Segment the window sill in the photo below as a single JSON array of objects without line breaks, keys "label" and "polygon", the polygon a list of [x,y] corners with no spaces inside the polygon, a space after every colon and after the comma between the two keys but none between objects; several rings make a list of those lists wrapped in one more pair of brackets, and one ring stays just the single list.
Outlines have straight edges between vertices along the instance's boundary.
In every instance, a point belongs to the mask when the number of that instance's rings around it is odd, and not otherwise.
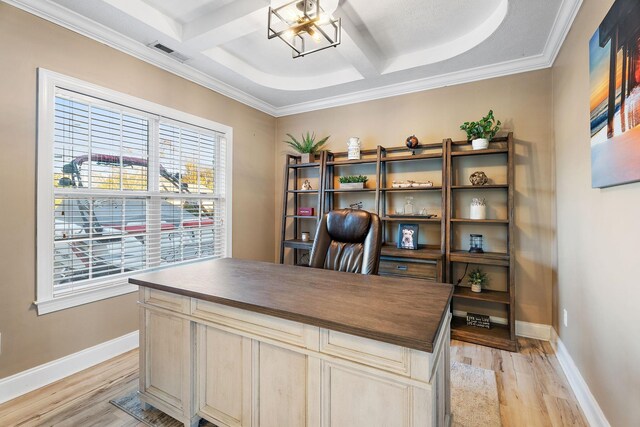
[{"label": "window sill", "polygon": [[125,282],[121,282],[116,284],[95,289],[88,290],[84,292],[71,294],[33,302],[37,308],[38,315],[46,314],[74,307],[81,305],[130,293],[138,291],[138,287]]}]

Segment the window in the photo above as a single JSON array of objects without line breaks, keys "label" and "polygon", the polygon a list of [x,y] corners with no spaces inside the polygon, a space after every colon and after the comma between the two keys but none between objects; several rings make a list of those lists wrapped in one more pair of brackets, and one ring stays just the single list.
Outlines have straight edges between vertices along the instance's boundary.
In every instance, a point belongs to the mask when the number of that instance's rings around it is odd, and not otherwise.
[{"label": "window", "polygon": [[128,277],[135,272],[198,259],[230,256],[230,152],[231,128],[44,70],[39,70],[37,270],[37,308],[41,314],[133,291],[137,288],[128,284]]}]

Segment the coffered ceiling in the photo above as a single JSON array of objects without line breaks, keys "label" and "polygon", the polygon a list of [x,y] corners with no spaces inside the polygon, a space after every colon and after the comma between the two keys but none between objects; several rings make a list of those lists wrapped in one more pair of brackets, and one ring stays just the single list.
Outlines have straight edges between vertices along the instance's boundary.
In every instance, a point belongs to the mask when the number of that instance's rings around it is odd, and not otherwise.
[{"label": "coffered ceiling", "polygon": [[[268,0],[3,0],[9,3],[126,52],[275,116],[279,116],[543,68],[550,67],[583,0],[340,0],[334,15],[342,20],[342,44],[295,60],[288,45],[278,39],[267,40]],[[175,51],[172,56],[148,46],[159,42]]]}]

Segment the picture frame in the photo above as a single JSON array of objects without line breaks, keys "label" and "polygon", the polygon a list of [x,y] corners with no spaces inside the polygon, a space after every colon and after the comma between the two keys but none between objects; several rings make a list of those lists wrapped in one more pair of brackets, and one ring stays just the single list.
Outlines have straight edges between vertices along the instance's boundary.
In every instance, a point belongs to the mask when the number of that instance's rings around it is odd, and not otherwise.
[{"label": "picture frame", "polygon": [[419,228],[419,224],[401,223],[398,227],[397,244],[397,248],[402,249],[414,250],[418,249]]},{"label": "picture frame", "polygon": [[592,188],[603,188],[640,181],[640,104],[636,101],[640,96],[640,76],[636,65],[640,59],[640,47],[637,42],[640,32],[640,3],[634,0],[616,0],[596,30],[589,42],[590,108],[591,157]]}]

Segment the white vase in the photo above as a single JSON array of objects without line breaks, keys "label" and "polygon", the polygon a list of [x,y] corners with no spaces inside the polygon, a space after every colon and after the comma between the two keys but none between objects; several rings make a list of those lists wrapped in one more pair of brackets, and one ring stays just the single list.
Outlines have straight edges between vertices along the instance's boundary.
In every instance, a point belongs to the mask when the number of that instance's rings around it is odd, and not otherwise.
[{"label": "white vase", "polygon": [[361,158],[360,145],[360,141],[358,137],[350,137],[347,144],[348,148],[348,160],[358,160]]},{"label": "white vase", "polygon": [[475,283],[471,285],[471,291],[473,292],[480,293],[481,291],[481,285],[479,284],[475,284]]},{"label": "white vase", "polygon": [[472,204],[470,206],[470,219],[478,220],[482,220],[486,219],[486,205],[482,205]]},{"label": "white vase", "polygon": [[480,139],[476,139],[472,140],[472,144],[473,150],[477,150],[486,149],[488,148],[489,143],[488,139],[484,138],[478,138]]}]

